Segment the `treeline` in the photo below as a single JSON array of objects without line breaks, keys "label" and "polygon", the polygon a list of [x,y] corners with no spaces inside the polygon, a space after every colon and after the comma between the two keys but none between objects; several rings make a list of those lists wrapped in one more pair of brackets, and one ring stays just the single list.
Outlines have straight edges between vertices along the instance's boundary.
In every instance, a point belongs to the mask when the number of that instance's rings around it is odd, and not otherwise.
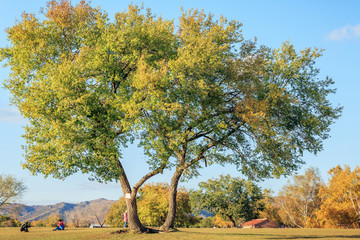
[{"label": "treeline", "polygon": [[18,227],[22,224],[19,220],[24,219],[28,220],[32,227],[56,227],[60,218],[66,223],[66,227],[72,227],[76,228],[81,227],[88,227],[92,225],[102,226],[105,224],[104,217],[107,213],[110,207],[110,204],[114,201],[108,200],[96,199],[98,200],[89,201],[88,203],[81,205],[81,203],[71,207],[71,209],[66,209],[59,207],[59,203],[51,206],[45,206],[55,210],[51,213],[43,213],[44,209],[40,209],[39,211],[35,212],[36,218],[32,215],[24,215],[25,210],[26,206],[19,204],[7,204],[6,208],[0,211],[0,227]]},{"label": "treeline", "polygon": [[[253,182],[231,177],[229,175],[199,183],[199,189],[188,191],[183,188],[179,189],[177,199],[177,211],[175,227],[225,227],[238,226],[247,221],[257,218],[268,218],[284,226],[300,228],[358,228],[360,213],[360,168],[356,167],[352,172],[349,166],[342,167],[338,166],[329,171],[330,177],[328,183],[322,182],[318,168],[308,168],[304,175],[294,175],[292,180],[287,183],[275,197],[270,189],[262,190]],[[145,185],[140,191],[138,202],[139,217],[145,226],[159,227],[165,220],[168,209],[168,199],[169,185],[162,183]],[[123,197],[109,209],[109,213],[105,218],[106,224],[117,227],[123,226],[122,215],[127,208]],[[204,211],[211,213],[214,217],[206,217],[200,215]]]},{"label": "treeline", "polygon": [[314,168],[309,168],[304,175],[294,175],[293,181],[284,186],[277,196],[273,198],[270,194],[266,194],[265,199],[266,206],[263,217],[271,218],[286,225],[293,227],[307,228],[311,227],[324,228],[356,228],[360,227],[360,168],[357,166],[352,172],[349,166],[342,167],[338,166],[329,170],[329,180],[327,184],[322,181],[318,170]]}]

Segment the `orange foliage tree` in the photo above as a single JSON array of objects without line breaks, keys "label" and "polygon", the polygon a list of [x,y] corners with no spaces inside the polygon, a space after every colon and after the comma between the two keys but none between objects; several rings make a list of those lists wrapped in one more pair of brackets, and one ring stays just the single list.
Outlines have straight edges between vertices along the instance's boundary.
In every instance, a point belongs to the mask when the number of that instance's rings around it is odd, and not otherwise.
[{"label": "orange foliage tree", "polygon": [[355,228],[359,227],[360,211],[360,168],[358,165],[353,172],[348,165],[343,168],[338,166],[328,171],[331,177],[327,185],[324,184],[320,189],[319,194],[322,201],[321,207],[316,213],[320,228],[321,227],[330,227],[351,228]]},{"label": "orange foliage tree", "polygon": [[227,221],[222,218],[218,215],[215,215],[215,219],[214,224],[216,227],[225,228],[231,227],[235,227],[233,222],[229,220],[230,221]]}]

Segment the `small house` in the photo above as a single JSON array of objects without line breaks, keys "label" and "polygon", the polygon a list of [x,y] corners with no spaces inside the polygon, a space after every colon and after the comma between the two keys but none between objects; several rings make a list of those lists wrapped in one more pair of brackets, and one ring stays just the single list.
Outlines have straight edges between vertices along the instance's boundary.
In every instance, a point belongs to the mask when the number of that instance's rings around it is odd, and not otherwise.
[{"label": "small house", "polygon": [[242,225],[243,228],[280,228],[280,225],[277,223],[269,219],[265,218],[263,219],[254,219],[243,224]]}]

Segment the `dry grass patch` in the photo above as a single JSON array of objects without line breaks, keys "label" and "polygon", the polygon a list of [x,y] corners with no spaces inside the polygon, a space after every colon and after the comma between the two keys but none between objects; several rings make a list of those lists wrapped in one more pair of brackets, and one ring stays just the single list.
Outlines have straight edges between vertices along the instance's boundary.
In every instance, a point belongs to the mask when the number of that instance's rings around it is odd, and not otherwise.
[{"label": "dry grass patch", "polygon": [[77,229],[67,229],[64,231],[57,231],[53,232],[50,228],[30,228],[28,233],[20,232],[18,228],[0,228],[0,240],[19,240],[23,239],[36,240],[70,240],[74,239],[79,240],[91,240],[95,239],[106,240],[124,239],[129,240],[141,239],[148,240],[146,239],[167,240],[200,240],[204,239],[209,240],[223,240],[232,239],[236,240],[255,239],[291,239],[295,240],[306,239],[339,239],[343,240],[348,239],[360,239],[360,230],[354,229],[346,230],[348,229],[239,229],[235,228],[227,229],[190,229],[180,228],[178,232],[173,232],[157,234],[135,234],[129,233],[113,234],[120,229],[116,228],[94,229],[83,228]]}]

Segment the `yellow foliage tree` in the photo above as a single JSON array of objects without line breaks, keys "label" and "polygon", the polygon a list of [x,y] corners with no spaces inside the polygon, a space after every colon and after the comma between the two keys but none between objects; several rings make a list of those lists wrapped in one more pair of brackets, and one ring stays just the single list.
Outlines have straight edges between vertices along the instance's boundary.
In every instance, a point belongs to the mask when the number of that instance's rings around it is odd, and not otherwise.
[{"label": "yellow foliage tree", "polygon": [[324,184],[320,189],[319,196],[321,198],[322,202],[320,209],[316,213],[317,219],[319,223],[319,227],[326,227],[351,228],[355,228],[359,227],[360,211],[360,166],[356,167],[354,171],[351,171],[350,167],[346,166],[342,168],[338,166],[328,171],[331,177],[327,185]]},{"label": "yellow foliage tree", "polygon": [[160,183],[158,184],[148,184],[143,187],[139,192],[140,194],[140,198],[138,206],[139,216],[141,220],[145,225],[154,226],[158,226],[164,222],[166,218],[168,203],[167,199],[168,195],[168,185],[164,183]]},{"label": "yellow foliage tree", "polygon": [[215,215],[215,218],[214,225],[217,227],[223,228],[234,227],[234,226],[233,222],[224,220],[219,216],[217,215]]},{"label": "yellow foliage tree", "polygon": [[126,203],[124,197],[121,197],[118,201],[111,206],[108,213],[105,217],[105,223],[114,227],[122,227],[124,224],[124,222],[122,218],[123,214],[126,210]]},{"label": "yellow foliage tree", "polygon": [[55,227],[57,226],[60,219],[62,219],[61,215],[59,214],[52,214],[50,215],[49,215],[47,219],[44,222],[47,227]]},{"label": "yellow foliage tree", "polygon": [[[168,200],[169,190],[169,185],[164,183],[155,183],[151,184],[147,184],[139,190],[138,207],[138,211],[139,217],[142,223],[147,226],[159,226],[165,221],[167,214],[169,204]],[[186,226],[192,221],[190,204],[189,195],[185,188],[179,188],[177,195],[177,216],[175,224],[177,226]],[[114,204],[113,204],[109,210],[109,213],[105,216],[105,220],[107,224],[116,227],[121,227],[124,223],[122,219],[123,214],[126,209],[125,199],[122,197]]]},{"label": "yellow foliage tree", "polygon": [[[169,195],[169,185],[165,183],[156,183],[154,184],[147,184],[142,188],[139,191],[140,194],[138,207],[139,215],[141,222],[148,226],[160,226],[166,219],[168,211],[169,203],[168,199]],[[191,211],[189,195],[185,188],[179,188],[177,194],[177,203],[176,207],[177,213],[175,224],[177,226],[184,226],[188,224],[191,219],[190,216]]]}]

